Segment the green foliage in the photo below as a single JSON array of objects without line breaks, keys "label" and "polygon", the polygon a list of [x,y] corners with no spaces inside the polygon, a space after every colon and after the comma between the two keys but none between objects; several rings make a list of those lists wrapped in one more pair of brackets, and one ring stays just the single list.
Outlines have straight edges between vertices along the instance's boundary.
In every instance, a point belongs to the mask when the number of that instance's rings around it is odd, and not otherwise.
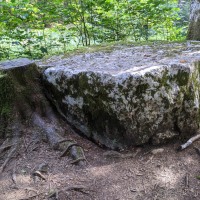
[{"label": "green foliage", "polygon": [[141,41],[154,39],[163,40],[178,40],[184,38],[186,30],[188,17],[186,15],[189,8],[188,4],[179,11],[177,1],[173,0],[169,0],[165,1],[161,0],[85,0],[53,0],[49,1],[43,0],[2,0],[0,3],[0,60],[9,59],[16,57],[28,57],[34,59],[41,58],[47,54],[51,55],[60,52],[65,52],[73,48],[80,46],[87,46],[100,43],[124,40]]}]

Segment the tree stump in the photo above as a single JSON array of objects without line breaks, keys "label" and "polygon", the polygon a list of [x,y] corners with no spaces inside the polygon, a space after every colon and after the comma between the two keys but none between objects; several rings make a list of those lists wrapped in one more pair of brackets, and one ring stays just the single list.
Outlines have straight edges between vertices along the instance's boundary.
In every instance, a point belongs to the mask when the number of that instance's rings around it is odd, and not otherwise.
[{"label": "tree stump", "polygon": [[38,140],[45,139],[50,145],[54,149],[59,150],[65,152],[67,149],[74,160],[73,163],[84,164],[85,157],[84,153],[82,148],[74,142],[75,145],[71,145],[69,149],[70,141],[63,138],[64,129],[61,125],[61,120],[57,114],[55,113],[46,97],[43,92],[42,82],[41,75],[36,64],[28,59],[18,59],[1,63],[0,64],[0,139],[4,140],[3,144],[0,147],[0,149],[4,149],[4,147],[10,146],[9,151],[1,168],[2,172],[9,160],[13,155],[18,147],[19,147],[23,132],[22,133],[21,127],[24,126],[31,128],[37,128],[40,130],[35,136]]}]

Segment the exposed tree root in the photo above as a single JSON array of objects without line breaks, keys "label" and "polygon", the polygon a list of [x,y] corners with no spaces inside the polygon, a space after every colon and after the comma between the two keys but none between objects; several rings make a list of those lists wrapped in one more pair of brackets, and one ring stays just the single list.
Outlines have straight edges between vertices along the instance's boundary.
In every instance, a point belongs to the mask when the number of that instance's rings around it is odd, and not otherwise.
[{"label": "exposed tree root", "polygon": [[34,171],[32,175],[34,176],[38,176],[40,178],[44,180],[46,180],[45,176],[39,171]]},{"label": "exposed tree root", "polygon": [[73,142],[73,140],[69,139],[63,139],[57,142],[60,144],[66,142]]},{"label": "exposed tree root", "polygon": [[65,150],[64,150],[60,156],[61,157],[67,156],[66,155],[72,146],[74,146],[78,144],[74,142],[69,142],[69,144],[66,144],[66,141],[65,143],[67,146]]},{"label": "exposed tree root", "polygon": [[11,177],[12,180],[14,185],[18,184],[17,183],[16,172],[16,161],[15,163]]},{"label": "exposed tree root", "polygon": [[181,151],[185,149],[190,146],[193,142],[199,139],[200,139],[200,134],[198,130],[199,135],[198,133],[196,136],[195,136],[189,139],[188,141],[177,148],[177,151]]},{"label": "exposed tree root", "polygon": [[79,163],[83,161],[87,161],[86,160],[85,158],[79,158],[73,161],[71,161],[71,164],[75,164]]},{"label": "exposed tree root", "polygon": [[185,177],[185,188],[189,188],[189,174],[187,173]]},{"label": "exposed tree root", "polygon": [[48,165],[45,163],[43,163],[39,165],[37,169],[36,167],[36,169],[32,174],[32,176],[35,182],[35,178],[36,176],[42,179],[42,180],[46,180],[46,177],[42,174],[45,173],[46,174],[48,170]]},{"label": "exposed tree root", "polygon": [[10,149],[13,145],[14,144],[11,144],[4,146],[0,148],[0,154],[4,151]]},{"label": "exposed tree root", "polygon": [[195,150],[198,155],[200,156],[200,149],[196,147],[194,147]]},{"label": "exposed tree root", "polygon": [[40,193],[27,197],[19,199],[20,200],[28,200],[38,197],[44,193],[45,192],[40,192]]},{"label": "exposed tree root", "polygon": [[15,121],[15,123],[13,123],[13,136],[14,134],[12,144],[11,146],[13,146],[7,156],[5,160],[1,166],[0,168],[0,172],[1,174],[4,170],[9,161],[13,158],[17,151],[21,142],[20,135],[20,127],[18,121]]},{"label": "exposed tree root", "polygon": [[43,163],[39,165],[38,170],[39,171],[43,173],[47,173],[48,171],[48,164],[44,163]]},{"label": "exposed tree root", "polygon": [[82,166],[84,165],[86,160],[83,149],[81,148],[83,147],[77,146],[72,146],[70,150],[70,154],[72,157],[74,161],[73,163],[73,161],[70,163],[74,164],[77,164]]},{"label": "exposed tree root", "polygon": [[[76,164],[84,165],[85,156],[82,147],[75,142],[74,141],[63,138],[58,134],[57,133],[58,129],[54,128],[59,125],[56,125],[52,122],[47,122],[47,119],[46,121],[36,114],[34,114],[33,117],[33,123],[39,127],[45,135],[48,142],[49,142],[53,149],[57,150],[62,151],[61,157],[65,156],[67,153],[68,151],[73,160],[76,160]],[[63,132],[63,128],[59,128],[59,131]],[[53,116],[53,114],[50,115]]]},{"label": "exposed tree root", "polygon": [[2,173],[4,169],[15,153],[16,153],[17,147],[15,146],[16,147],[12,148],[8,155],[6,159],[0,168],[0,173]]},{"label": "exposed tree root", "polygon": [[58,191],[56,191],[50,195],[49,195],[47,199],[50,199],[54,197],[57,197],[58,200],[60,198],[58,197],[60,192],[67,191],[73,191],[71,190],[75,191],[80,192],[84,194],[88,194],[88,192],[85,192],[89,190],[88,188],[82,185],[76,185],[72,186],[66,187]]}]

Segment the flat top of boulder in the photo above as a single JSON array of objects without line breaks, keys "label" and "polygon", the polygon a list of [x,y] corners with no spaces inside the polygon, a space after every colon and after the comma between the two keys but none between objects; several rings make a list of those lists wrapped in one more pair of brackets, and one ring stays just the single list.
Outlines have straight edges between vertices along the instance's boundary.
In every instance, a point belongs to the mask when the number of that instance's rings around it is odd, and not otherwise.
[{"label": "flat top of boulder", "polygon": [[11,60],[0,62],[0,70],[7,70],[13,68],[26,66],[31,64],[34,63],[34,62],[26,58],[21,58],[17,59]]},{"label": "flat top of boulder", "polygon": [[45,61],[38,63],[41,67],[52,66],[51,69],[52,71],[54,67],[56,70],[60,69],[70,71],[73,73],[78,73],[84,71],[90,71],[103,73],[107,73],[115,76],[124,73],[129,73],[134,74],[143,73],[165,66],[176,64],[180,65],[184,67],[193,62],[200,60],[200,42],[194,41],[190,41],[182,43],[157,44],[138,46],[115,46],[112,52],[104,52],[84,53],[80,55],[75,55],[67,57],[62,55],[58,56],[54,56],[50,58]]}]

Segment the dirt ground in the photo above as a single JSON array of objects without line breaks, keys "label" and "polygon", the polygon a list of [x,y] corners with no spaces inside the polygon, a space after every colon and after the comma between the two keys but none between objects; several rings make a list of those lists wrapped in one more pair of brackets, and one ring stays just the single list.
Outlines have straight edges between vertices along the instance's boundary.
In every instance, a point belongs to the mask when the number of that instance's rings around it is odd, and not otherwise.
[{"label": "dirt ground", "polygon": [[[198,179],[200,175],[200,170],[199,165],[200,157],[196,152],[193,147],[200,147],[200,141],[195,142],[191,147],[180,152],[176,152],[176,148],[182,143],[176,143],[158,147],[136,147],[128,151],[120,152],[122,156],[118,156],[105,149],[98,146],[85,138],[73,133],[69,129],[66,136],[68,139],[72,139],[76,141],[84,148],[87,161],[86,165],[81,167],[71,164],[71,159],[68,157],[60,157],[61,152],[52,150],[47,143],[41,142],[36,143],[30,135],[34,130],[27,129],[23,139],[23,144],[18,152],[17,157],[13,158],[4,171],[0,176],[0,200],[25,200],[56,199],[63,200],[67,199],[76,200],[152,200],[185,200],[200,199],[200,180]],[[36,170],[39,165],[44,163],[48,164],[48,172],[43,174],[45,180],[31,174]],[[157,148],[164,148],[163,152],[153,155],[151,151]],[[55,197],[49,198],[52,193]],[[0,157],[0,165],[2,161]]]}]

